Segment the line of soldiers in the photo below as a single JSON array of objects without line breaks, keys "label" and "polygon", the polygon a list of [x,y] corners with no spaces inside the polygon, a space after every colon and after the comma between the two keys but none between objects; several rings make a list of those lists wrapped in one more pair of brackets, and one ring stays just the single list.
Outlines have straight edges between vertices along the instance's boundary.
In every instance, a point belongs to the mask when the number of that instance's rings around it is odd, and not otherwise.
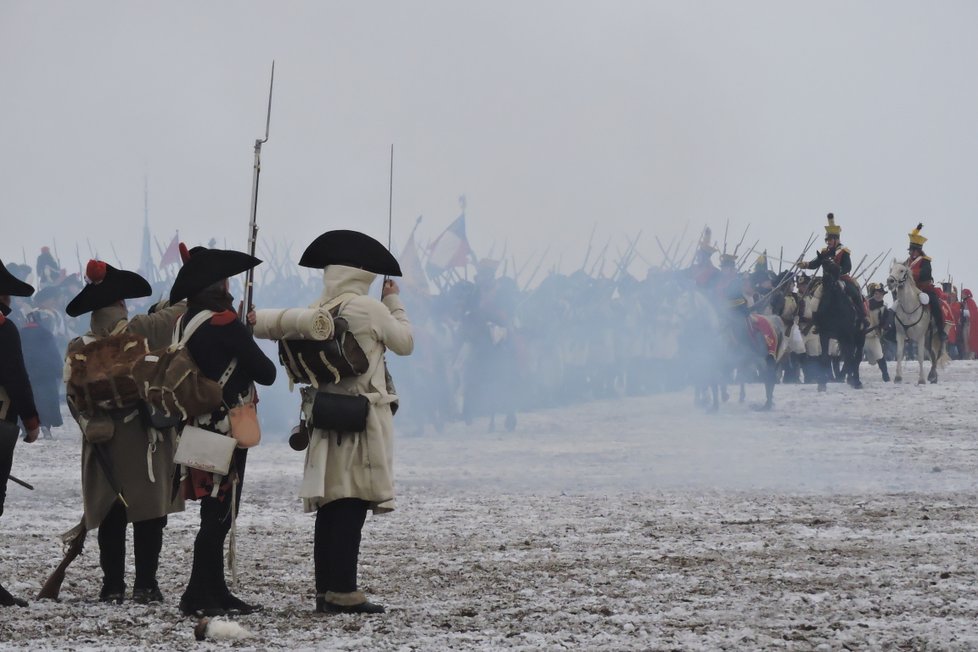
[{"label": "line of soldiers", "polygon": [[[185,425],[228,436],[234,435],[235,410],[257,403],[255,384],[270,386],[276,378],[276,365],[258,346],[250,329],[258,319],[251,305],[243,322],[234,310],[229,279],[262,263],[246,252],[181,246],[183,264],[165,301],[156,303],[148,313],[131,315],[126,302],[149,296],[153,289],[141,275],[92,259],[86,266],[86,283],[64,308],[68,316],[90,315],[88,332],[66,344],[67,403],[82,432],[82,486],[84,513],[78,534],[98,529],[99,562],[103,575],[99,601],[120,604],[126,599],[126,527],[132,522],[135,571],[131,599],[139,604],[164,601],[157,577],[167,516],[183,510],[187,499],[200,502],[200,518],[189,579],[178,606],[185,615],[249,614],[262,609],[231,594],[225,578],[223,550],[239,509],[248,449],[239,445],[234,451],[227,473],[213,473],[175,463],[174,456]],[[339,380],[325,378],[303,393],[302,413],[310,424],[301,496],[307,512],[317,512],[313,549],[317,613],[382,613],[385,608],[367,600],[356,584],[361,533],[367,512],[384,513],[393,510],[393,411],[398,399],[387,379],[385,351],[406,355],[414,348],[411,327],[394,280],[385,280],[380,301],[369,296],[370,285],[378,275],[400,276],[399,264],[381,243],[354,231],[328,231],[305,250],[300,265],[323,270],[322,295],[313,307],[333,306],[364,353],[366,369]],[[114,400],[93,400],[91,391],[76,376],[93,344],[121,342],[119,358],[135,339],[143,338],[154,359],[174,343],[183,342],[201,376],[220,384],[221,404],[209,413],[193,414],[178,425],[159,423],[144,402],[125,399],[113,381]],[[28,297],[34,290],[0,265],[0,416],[4,446],[0,446],[0,508],[21,420],[30,442],[36,439],[41,428],[15,325],[8,318],[11,295]],[[339,432],[322,422],[313,408],[324,394],[363,397],[370,409],[362,428],[354,432]],[[0,604],[27,606],[0,587]]]}]

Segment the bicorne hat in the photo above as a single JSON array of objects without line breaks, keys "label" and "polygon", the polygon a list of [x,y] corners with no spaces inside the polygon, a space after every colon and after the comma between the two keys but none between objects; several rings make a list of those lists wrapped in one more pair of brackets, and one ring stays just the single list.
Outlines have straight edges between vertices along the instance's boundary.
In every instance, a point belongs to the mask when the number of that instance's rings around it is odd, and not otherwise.
[{"label": "bicorne hat", "polygon": [[300,266],[312,268],[324,268],[330,265],[343,265],[361,269],[381,275],[401,277],[402,273],[397,261],[384,245],[368,235],[350,230],[333,230],[320,235],[305,249],[299,262]]},{"label": "bicorne hat", "polygon": [[91,259],[86,266],[86,286],[66,305],[65,312],[70,316],[75,317],[110,305],[124,299],[144,297],[151,294],[152,289],[147,280],[137,273],[118,269],[102,261]]},{"label": "bicorne hat", "polygon": [[261,260],[246,253],[233,250],[211,249],[194,247],[178,273],[170,292],[170,303],[173,304],[193,296],[214,283],[241,273],[261,264]]},{"label": "bicorne hat", "polygon": [[0,295],[18,296],[23,297],[31,296],[35,291],[32,286],[18,278],[0,261]]}]

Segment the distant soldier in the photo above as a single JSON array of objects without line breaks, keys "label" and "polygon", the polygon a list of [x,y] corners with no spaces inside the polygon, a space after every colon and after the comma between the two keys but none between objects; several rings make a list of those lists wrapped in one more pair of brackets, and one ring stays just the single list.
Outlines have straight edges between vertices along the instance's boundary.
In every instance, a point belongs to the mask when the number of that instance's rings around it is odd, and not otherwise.
[{"label": "distant soldier", "polygon": [[45,246],[41,250],[36,262],[36,270],[39,287],[43,287],[57,283],[64,277],[63,272],[58,262],[50,251],[49,247]]},{"label": "distant soldier", "polygon": [[867,362],[878,365],[884,382],[889,382],[890,378],[882,345],[882,336],[888,317],[888,309],[884,301],[886,289],[881,283],[870,283],[867,287],[870,329],[867,333],[864,345],[864,351]]},{"label": "distant soldier", "polygon": [[811,262],[798,261],[799,269],[817,269],[827,262],[832,260],[840,269],[840,278],[843,282],[845,292],[850,299],[858,317],[865,327],[868,327],[867,317],[861,291],[858,285],[850,275],[852,270],[851,253],[849,249],[841,245],[840,239],[841,227],[835,223],[834,214],[828,213],[825,240],[826,245]]},{"label": "distant soldier", "polygon": [[[22,421],[27,432],[24,441],[30,443],[38,439],[39,421],[32,390],[23,359],[18,328],[6,317],[10,312],[10,296],[31,296],[35,288],[17,279],[0,261],[0,515],[2,515],[7,483],[11,471],[14,448],[19,434],[18,419]],[[27,606],[27,602],[12,595],[0,584],[0,606]]]},{"label": "distant soldier", "polygon": [[28,313],[21,335],[24,358],[33,389],[39,414],[42,434],[45,439],[52,439],[51,428],[63,426],[60,391],[63,381],[64,357],[64,349],[60,349],[48,326],[49,314],[41,309]]},{"label": "distant soldier", "polygon": [[975,321],[978,316],[978,309],[970,289],[962,288],[961,296],[956,313],[958,324],[958,352],[961,359],[973,359],[978,348],[978,326]]},{"label": "distant soldier", "polygon": [[711,287],[715,284],[720,271],[712,262],[712,255],[718,250],[711,242],[711,229],[707,225],[704,229],[700,242],[698,244],[691,267],[691,271],[693,280],[700,289]]},{"label": "distant soldier", "polygon": [[910,269],[917,287],[921,292],[926,293],[935,327],[942,342],[947,342],[947,334],[945,330],[945,320],[939,292],[935,286],[932,271],[932,259],[923,252],[923,245],[928,239],[920,234],[923,227],[922,223],[918,223],[917,227],[908,235],[910,241],[908,249],[909,258],[904,262]]}]

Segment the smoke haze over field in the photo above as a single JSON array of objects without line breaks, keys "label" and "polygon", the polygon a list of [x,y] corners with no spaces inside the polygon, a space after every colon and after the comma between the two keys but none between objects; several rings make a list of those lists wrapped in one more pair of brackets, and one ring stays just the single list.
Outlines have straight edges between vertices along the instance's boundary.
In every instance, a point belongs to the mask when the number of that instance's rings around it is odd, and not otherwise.
[{"label": "smoke haze over field", "polygon": [[751,222],[752,240],[793,257],[833,210],[856,257],[888,249],[902,256],[910,229],[922,219],[936,276],[978,282],[978,265],[971,254],[978,189],[972,180],[978,146],[978,87],[972,82],[978,5],[969,2],[747,3],[632,2],[210,3],[35,2],[6,0],[0,7],[0,126],[5,144],[0,164],[1,259],[32,262],[39,248],[56,240],[63,264],[74,272],[74,243],[88,256],[86,237],[104,258],[137,267],[142,224],[144,175],[149,177],[150,225],[164,247],[176,228],[191,245],[217,236],[219,246],[243,247],[249,204],[253,140],[263,133],[269,62],[277,60],[271,139],[265,148],[259,215],[263,237],[296,242],[293,254],[324,229],[352,226],[386,240],[389,146],[395,144],[394,243],[399,247],[420,213],[419,242],[431,241],[458,213],[458,196],[466,195],[469,236],[478,255],[504,243],[521,264],[553,242],[549,260],[568,272],[579,266],[592,227],[614,247],[643,229],[639,251],[654,262],[660,259],[652,234],[669,241],[689,222],[691,233],[708,223],[719,236],[728,217],[732,232]]}]

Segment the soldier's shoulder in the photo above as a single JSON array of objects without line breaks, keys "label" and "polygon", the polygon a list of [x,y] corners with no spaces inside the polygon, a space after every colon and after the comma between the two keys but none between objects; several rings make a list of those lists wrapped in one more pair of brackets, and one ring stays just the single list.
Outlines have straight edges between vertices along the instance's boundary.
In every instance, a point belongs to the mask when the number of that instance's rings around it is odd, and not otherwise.
[{"label": "soldier's shoulder", "polygon": [[922,260],[929,262],[931,262],[931,257],[924,255],[926,256],[921,256]]},{"label": "soldier's shoulder", "polygon": [[842,253],[851,254],[851,250],[847,247],[843,247],[845,246],[841,247],[841,251]]},{"label": "soldier's shoulder", "polygon": [[225,310],[214,314],[209,321],[210,324],[216,326],[225,326],[234,322],[237,320],[237,314],[232,310]]}]

